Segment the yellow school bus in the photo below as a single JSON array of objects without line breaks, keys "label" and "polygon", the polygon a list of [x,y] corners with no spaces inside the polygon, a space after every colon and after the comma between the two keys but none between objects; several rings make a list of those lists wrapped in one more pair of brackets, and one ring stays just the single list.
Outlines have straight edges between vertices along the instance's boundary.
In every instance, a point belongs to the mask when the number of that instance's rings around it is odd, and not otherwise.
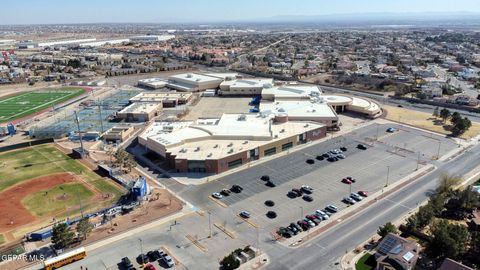
[{"label": "yellow school bus", "polygon": [[63,266],[82,259],[86,257],[86,252],[84,247],[79,248],[62,254],[56,257],[51,258],[44,261],[44,269],[47,270],[57,269]]}]

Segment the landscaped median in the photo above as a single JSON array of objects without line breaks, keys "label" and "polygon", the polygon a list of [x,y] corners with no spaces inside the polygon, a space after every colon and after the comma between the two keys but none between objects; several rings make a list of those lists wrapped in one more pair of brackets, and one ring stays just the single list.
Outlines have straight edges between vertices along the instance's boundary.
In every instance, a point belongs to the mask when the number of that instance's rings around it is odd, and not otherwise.
[{"label": "landscaped median", "polygon": [[[431,113],[422,112],[403,108],[384,105],[383,107],[387,112],[385,119],[420,128],[447,135],[452,134],[449,130],[448,119],[446,124],[444,124],[441,118],[434,117]],[[480,123],[472,121],[472,126],[463,134],[459,137],[465,139],[469,139],[476,136],[480,134]]]}]

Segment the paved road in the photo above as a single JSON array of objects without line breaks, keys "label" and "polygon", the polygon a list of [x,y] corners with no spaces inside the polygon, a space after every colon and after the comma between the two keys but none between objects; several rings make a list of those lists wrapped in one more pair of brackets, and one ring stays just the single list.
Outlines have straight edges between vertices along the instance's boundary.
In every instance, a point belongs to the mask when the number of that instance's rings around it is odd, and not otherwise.
[{"label": "paved road", "polygon": [[278,258],[267,269],[340,269],[340,265],[336,265],[347,250],[354,248],[376,233],[379,226],[405,215],[420,203],[427,199],[429,192],[435,189],[437,185],[437,179],[444,173],[464,175],[479,166],[478,160],[480,160],[480,146],[476,146],[463,155],[449,163],[447,163],[443,166],[406,187],[401,191],[394,193],[358,214],[354,217],[342,223],[305,246],[305,247],[293,250],[286,253],[276,252],[276,249],[272,250],[271,257]]}]

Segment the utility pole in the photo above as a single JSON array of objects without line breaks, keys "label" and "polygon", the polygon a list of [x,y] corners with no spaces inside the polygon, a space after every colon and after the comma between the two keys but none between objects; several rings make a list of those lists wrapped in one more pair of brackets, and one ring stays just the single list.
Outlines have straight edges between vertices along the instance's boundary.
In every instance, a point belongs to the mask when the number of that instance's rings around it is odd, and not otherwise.
[{"label": "utility pole", "polygon": [[390,166],[387,166],[387,174],[386,183],[385,187],[387,187],[389,183],[389,176]]},{"label": "utility pole", "polygon": [[101,128],[102,135],[104,132],[103,120],[102,115],[102,104],[100,103],[98,104],[99,112],[99,117]]},{"label": "utility pole", "polygon": [[142,240],[143,239],[139,238],[138,239],[140,243],[141,254],[142,264],[142,265],[146,263],[144,262],[143,245]]},{"label": "utility pole", "polygon": [[76,111],[74,111],[75,119],[75,121],[77,125],[77,129],[79,137],[81,148],[81,157],[83,158],[85,154],[84,149],[80,127],[78,116]]},{"label": "utility pole", "polygon": [[436,159],[438,160],[439,158],[441,146],[441,142],[439,139],[439,143],[437,153]]},{"label": "utility pole", "polygon": [[212,234],[211,219],[211,213],[212,212],[208,211],[208,215],[209,227],[209,238],[212,238]]},{"label": "utility pole", "polygon": [[417,161],[416,170],[420,169],[419,168],[420,158],[420,152],[418,152],[418,156]]}]

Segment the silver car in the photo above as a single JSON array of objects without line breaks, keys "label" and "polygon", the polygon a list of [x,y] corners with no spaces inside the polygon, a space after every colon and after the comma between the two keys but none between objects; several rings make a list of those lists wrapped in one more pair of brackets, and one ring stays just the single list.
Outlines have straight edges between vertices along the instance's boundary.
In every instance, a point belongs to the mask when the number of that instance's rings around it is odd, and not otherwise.
[{"label": "silver car", "polygon": [[315,215],[323,220],[327,220],[329,219],[329,215],[323,211],[321,210],[316,210],[315,213]]},{"label": "silver car", "polygon": [[343,200],[345,203],[350,204],[352,205],[356,203],[356,201],[350,197],[344,197]]},{"label": "silver car", "polygon": [[352,192],[350,195],[350,197],[357,201],[361,201],[362,199],[362,198],[359,194]]}]

